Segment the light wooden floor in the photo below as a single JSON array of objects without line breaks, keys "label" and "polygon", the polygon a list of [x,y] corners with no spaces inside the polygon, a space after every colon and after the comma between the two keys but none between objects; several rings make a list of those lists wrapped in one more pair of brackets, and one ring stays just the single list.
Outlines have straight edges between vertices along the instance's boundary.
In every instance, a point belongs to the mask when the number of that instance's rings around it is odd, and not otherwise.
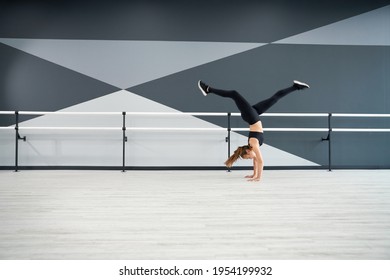
[{"label": "light wooden floor", "polygon": [[130,171],[123,173],[119,171],[22,171],[17,173],[10,171],[0,171],[0,259],[158,259],[337,259],[390,259],[390,170],[338,170],[330,172],[322,170],[306,171],[264,171],[263,181],[259,183],[246,182],[243,176],[249,172],[237,171],[229,173],[222,171]]}]

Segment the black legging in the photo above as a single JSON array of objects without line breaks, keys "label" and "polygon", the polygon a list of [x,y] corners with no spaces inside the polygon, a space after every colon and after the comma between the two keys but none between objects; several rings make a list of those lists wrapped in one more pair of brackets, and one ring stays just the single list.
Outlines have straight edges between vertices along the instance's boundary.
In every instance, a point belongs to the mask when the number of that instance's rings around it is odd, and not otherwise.
[{"label": "black legging", "polygon": [[219,96],[224,97],[230,98],[234,100],[239,110],[244,121],[250,125],[254,124],[260,120],[259,115],[263,114],[266,111],[275,104],[278,100],[297,89],[294,85],[285,89],[280,90],[273,95],[269,98],[259,102],[255,105],[251,106],[245,98],[240,95],[237,91],[233,90],[223,90],[210,87],[208,89],[208,93],[213,93]]}]

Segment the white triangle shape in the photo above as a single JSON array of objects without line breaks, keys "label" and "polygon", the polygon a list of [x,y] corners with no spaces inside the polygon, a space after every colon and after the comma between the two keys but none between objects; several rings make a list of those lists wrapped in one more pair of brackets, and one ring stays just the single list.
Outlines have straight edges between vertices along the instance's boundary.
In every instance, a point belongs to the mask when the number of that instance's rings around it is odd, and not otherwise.
[{"label": "white triangle shape", "polygon": [[[226,131],[203,131],[199,132],[193,131],[150,131],[127,131],[128,141],[127,148],[129,152],[126,160],[127,165],[136,166],[222,166],[227,156]],[[123,90],[66,108],[60,111],[71,112],[139,112],[143,111],[152,112],[180,112],[174,109],[127,91]],[[64,141],[56,138],[56,133],[63,135],[62,131],[52,131],[50,137],[56,145],[60,145],[64,154],[71,153],[80,155],[76,162],[62,162],[59,158],[55,165],[92,165],[104,162],[104,165],[121,165],[121,131],[110,132],[118,138],[117,144],[108,143],[104,147],[98,146],[95,151],[93,148],[85,149],[86,141]],[[21,123],[20,127],[27,126],[79,126],[122,127],[122,116],[91,116],[46,115]],[[169,127],[216,128],[217,126],[208,122],[192,116],[185,115],[181,116],[127,116],[127,127]],[[261,149],[267,166],[318,166],[318,164],[264,144]],[[39,142],[30,144],[34,147],[34,153],[43,153],[48,150],[57,150],[49,148],[51,141]],[[247,143],[247,137],[237,133],[231,132],[232,148]],[[236,166],[251,166],[251,161],[243,160],[238,162]],[[92,132],[104,140],[103,133]],[[39,164],[39,162],[29,162],[29,164]],[[83,136],[87,132],[78,132]],[[87,162],[90,158],[95,162]],[[95,160],[98,154],[99,161]],[[72,132],[72,136],[77,132]]]},{"label": "white triangle shape", "polygon": [[364,45],[371,46],[375,45],[380,46],[390,46],[390,5],[385,7],[381,8],[356,16],[322,27],[306,32],[278,41],[273,43],[284,44],[311,44],[334,45]]},{"label": "white triangle shape", "polygon": [[260,43],[236,43],[214,42],[188,42],[166,41],[124,41],[102,40],[66,40],[44,39],[20,39],[2,38],[0,42],[41,58],[118,87],[124,89],[181,71],[265,45]]}]

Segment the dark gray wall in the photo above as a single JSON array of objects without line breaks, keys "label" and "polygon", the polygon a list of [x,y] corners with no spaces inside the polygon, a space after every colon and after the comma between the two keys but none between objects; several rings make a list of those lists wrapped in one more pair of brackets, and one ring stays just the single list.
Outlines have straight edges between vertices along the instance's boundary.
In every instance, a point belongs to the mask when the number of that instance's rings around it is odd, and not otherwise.
[{"label": "dark gray wall", "polygon": [[[82,1],[3,1],[0,7],[0,38],[126,40],[224,42],[247,42],[269,44],[264,46],[128,88],[132,92],[181,111],[237,111],[231,102],[212,97],[206,101],[199,98],[195,83],[199,79],[203,79],[217,87],[237,89],[253,103],[265,98],[280,88],[289,85],[293,79],[301,79],[310,83],[311,90],[287,97],[269,112],[390,113],[389,83],[390,65],[390,46],[384,46],[348,44],[277,44],[279,40],[366,13],[390,4],[390,1],[334,1],[291,1],[283,0],[261,1],[140,1],[105,1]],[[119,88],[26,53],[0,42],[0,110],[58,110],[114,92]],[[333,164],[343,167],[390,167],[390,133],[341,133],[334,136]],[[327,144],[319,140],[327,135],[319,133],[288,133],[270,132],[265,136],[268,144],[322,165],[327,165]],[[326,120],[277,119],[263,118],[265,127],[326,126]],[[390,120],[341,119],[333,124],[342,127],[390,127]],[[0,116],[0,125],[10,125],[14,122],[13,118]],[[219,125],[225,125],[224,121],[213,119],[205,119]],[[245,125],[238,120],[234,120],[234,126]]]},{"label": "dark gray wall", "polygon": [[293,1],[285,0],[245,0],[239,1],[225,0],[207,0],[191,1],[169,0],[162,1],[156,0],[138,0],[94,1],[90,0],[78,1],[30,1],[11,0],[2,1],[0,15],[0,31],[1,37],[80,39],[141,40],[199,41],[251,42],[271,42],[366,12],[390,4],[385,0],[353,0],[339,1],[333,0],[323,1],[297,0]]}]

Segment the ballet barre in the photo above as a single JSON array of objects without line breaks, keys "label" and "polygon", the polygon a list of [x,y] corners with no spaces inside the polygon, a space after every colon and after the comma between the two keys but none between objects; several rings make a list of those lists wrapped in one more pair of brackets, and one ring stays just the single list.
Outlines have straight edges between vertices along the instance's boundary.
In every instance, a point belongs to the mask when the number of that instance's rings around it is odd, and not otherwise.
[{"label": "ballet barre", "polygon": [[390,117],[390,114],[349,114],[333,113],[332,116],[335,117],[347,117],[358,118],[362,117],[367,118],[386,118]]},{"label": "ballet barre", "polygon": [[[231,117],[241,116],[241,113],[201,112],[82,112],[60,111],[53,112],[49,111],[0,111],[0,115],[15,115],[15,125],[4,127],[0,127],[0,130],[15,130],[15,171],[18,171],[18,145],[19,140],[27,141],[26,136],[20,137],[20,131],[35,130],[64,130],[87,131],[97,130],[110,131],[122,131],[122,171],[125,171],[125,151],[127,139],[126,131],[154,131],[224,131],[228,134],[225,140],[228,145],[228,157],[230,157],[230,152],[231,132],[247,132],[250,128],[239,128],[231,127]],[[328,121],[327,127],[317,128],[285,128],[281,127],[275,128],[264,128],[264,132],[323,132],[328,133],[326,138],[320,139],[323,141],[328,141],[328,168],[331,172],[332,161],[331,146],[331,139],[332,133],[340,132],[368,133],[366,132],[383,133],[390,132],[390,128],[351,128],[333,127],[332,122],[333,118],[390,118],[390,114],[357,114],[335,113],[264,113],[261,117],[327,117]],[[115,116],[122,116],[122,125],[117,127],[95,126],[49,126],[45,127],[33,126],[20,126],[19,115],[41,116],[46,115],[72,115],[85,116],[90,115]],[[213,127],[207,128],[203,127],[142,127],[126,126],[126,116],[196,116],[212,116],[227,117],[227,127]]]},{"label": "ballet barre", "polygon": [[17,111],[12,113],[15,113],[13,114],[26,115],[122,115],[122,112],[81,112],[61,111],[54,111],[56,112],[50,111]]},{"label": "ballet barre", "polygon": [[42,127],[24,126],[20,126],[19,125],[18,130],[122,130],[122,127],[60,127]]},{"label": "ballet barre", "polygon": [[[133,131],[226,131],[228,128],[199,128],[195,127],[191,128],[181,127],[126,127],[126,130]],[[19,126],[18,129],[21,130],[111,130],[113,131],[118,130],[122,130],[122,127],[41,127]],[[264,128],[263,131],[266,132],[329,132],[328,128]],[[390,132],[390,129],[384,128],[375,128],[371,129],[365,128],[333,128],[332,131],[335,132]],[[249,132],[249,128],[231,128],[231,131],[236,132]],[[0,127],[0,130],[13,130],[15,129],[14,125],[9,127]]]}]

